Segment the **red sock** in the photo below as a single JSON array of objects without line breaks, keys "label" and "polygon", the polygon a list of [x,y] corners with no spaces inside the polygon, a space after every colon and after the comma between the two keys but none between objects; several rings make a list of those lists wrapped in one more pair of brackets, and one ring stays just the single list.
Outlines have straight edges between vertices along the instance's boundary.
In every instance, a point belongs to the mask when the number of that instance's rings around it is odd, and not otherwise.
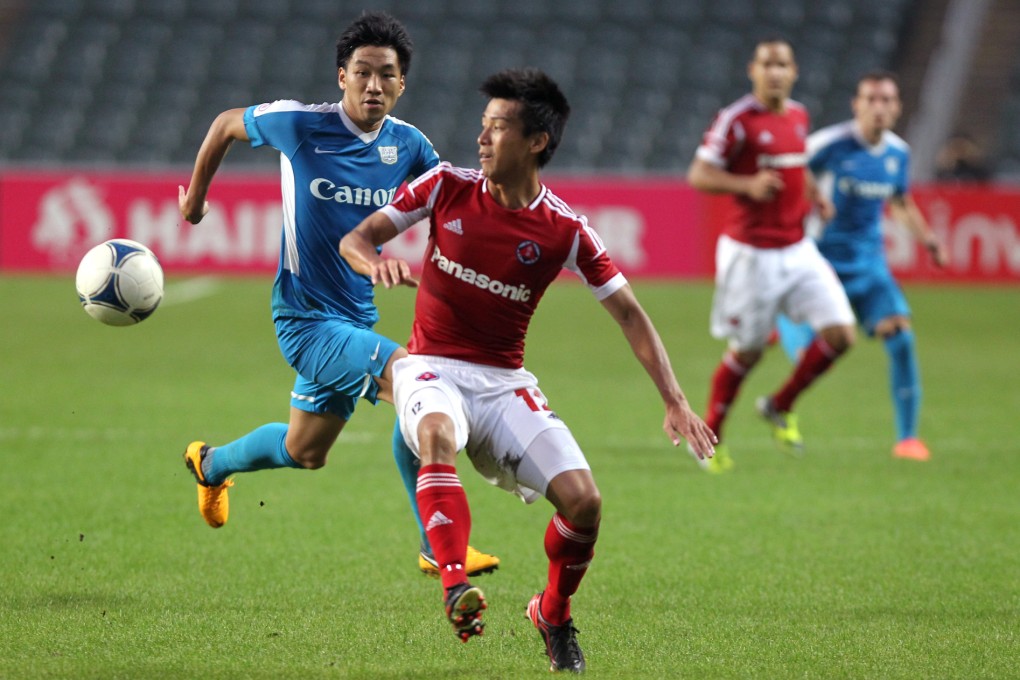
[{"label": "red sock", "polygon": [[420,513],[425,525],[427,537],[439,566],[443,587],[447,588],[463,583],[467,580],[464,568],[471,525],[470,512],[466,496],[454,466],[434,464],[421,466],[418,476],[416,497]]},{"label": "red sock", "polygon": [[780,390],[773,397],[773,402],[777,410],[781,412],[789,412],[792,408],[793,404],[797,397],[831,366],[841,353],[831,348],[819,335],[813,341],[804,352],[793,373]]},{"label": "red sock", "polygon": [[541,600],[541,615],[551,625],[560,625],[570,618],[570,596],[576,592],[594,554],[594,545],[597,539],[598,527],[588,528],[573,527],[561,514],[556,513],[548,525],[545,537],[545,548],[549,561],[548,582]]},{"label": "red sock", "polygon": [[727,351],[713,375],[705,422],[722,441],[722,427],[729,408],[738,394],[741,384],[747,373],[747,368],[738,362],[731,351]]}]

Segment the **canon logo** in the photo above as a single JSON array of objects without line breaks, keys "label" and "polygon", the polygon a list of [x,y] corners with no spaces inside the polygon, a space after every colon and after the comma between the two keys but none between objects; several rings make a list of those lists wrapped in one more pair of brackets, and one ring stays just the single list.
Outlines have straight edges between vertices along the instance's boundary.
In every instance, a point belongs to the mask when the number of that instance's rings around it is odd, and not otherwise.
[{"label": "canon logo", "polygon": [[895,191],[895,186],[887,182],[875,182],[860,180],[856,180],[850,177],[841,177],[838,182],[839,190],[846,195],[855,195],[867,199],[884,199],[893,195]]},{"label": "canon logo", "polygon": [[330,200],[343,204],[381,207],[390,203],[396,193],[396,188],[388,189],[375,189],[364,187],[353,187],[344,185],[338,186],[328,179],[322,178],[315,178],[310,184],[309,188],[312,195],[321,200]]}]

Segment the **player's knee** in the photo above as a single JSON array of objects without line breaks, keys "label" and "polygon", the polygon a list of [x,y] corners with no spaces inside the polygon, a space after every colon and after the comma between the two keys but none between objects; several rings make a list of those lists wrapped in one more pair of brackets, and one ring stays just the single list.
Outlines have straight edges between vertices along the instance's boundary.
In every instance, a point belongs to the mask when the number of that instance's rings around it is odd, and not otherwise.
[{"label": "player's knee", "polygon": [[749,349],[745,350],[731,350],[729,358],[737,363],[746,371],[752,369],[762,357],[763,353],[761,349]]},{"label": "player's knee", "polygon": [[856,332],[853,326],[847,325],[832,326],[822,330],[820,334],[824,340],[835,353],[841,354],[849,350],[856,342]]},{"label": "player's knee", "polygon": [[301,468],[312,470],[322,468],[326,463],[327,457],[332,444],[332,439],[328,445],[310,438],[299,436],[294,427],[289,432],[284,444],[288,456]]},{"label": "player's knee", "polygon": [[563,513],[569,522],[575,526],[585,528],[597,526],[600,521],[602,500],[598,489],[594,487],[584,493],[569,500]]},{"label": "player's knee", "polygon": [[456,435],[454,421],[448,416],[441,413],[429,413],[419,422],[417,430],[422,464],[454,464],[457,452],[456,445]]},{"label": "player's knee", "polygon": [[312,470],[319,469],[325,466],[327,459],[329,449],[325,448],[310,446],[298,446],[293,449],[288,445],[288,455],[301,467],[305,469]]},{"label": "player's knee", "polygon": [[896,335],[910,330],[910,323],[908,318],[900,316],[886,317],[875,325],[875,334],[884,339],[886,339]]}]

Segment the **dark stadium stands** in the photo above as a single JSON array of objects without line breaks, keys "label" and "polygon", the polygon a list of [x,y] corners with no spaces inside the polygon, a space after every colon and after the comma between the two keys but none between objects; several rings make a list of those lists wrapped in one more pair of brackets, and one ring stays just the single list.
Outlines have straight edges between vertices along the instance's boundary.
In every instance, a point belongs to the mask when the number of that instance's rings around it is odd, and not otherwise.
[{"label": "dark stadium stands", "polygon": [[[427,133],[443,156],[456,163],[475,163],[474,135],[482,102],[475,88],[486,74],[507,66],[539,65],[560,81],[575,109],[554,167],[558,170],[609,172],[683,172],[712,113],[747,90],[745,67],[754,38],[770,33],[788,35],[797,49],[803,75],[794,95],[806,103],[820,126],[847,117],[847,102],[857,75],[866,68],[894,66],[898,35],[911,10],[912,0],[859,0],[836,3],[801,0],[393,0],[359,3],[335,0],[0,0],[0,160],[10,163],[122,163],[189,164],[213,117],[223,109],[287,97],[313,102],[337,99],[333,44],[340,29],[366,5],[390,10],[407,24],[417,45],[406,94],[396,112]],[[231,167],[276,167],[274,155],[238,148],[231,152]]]}]

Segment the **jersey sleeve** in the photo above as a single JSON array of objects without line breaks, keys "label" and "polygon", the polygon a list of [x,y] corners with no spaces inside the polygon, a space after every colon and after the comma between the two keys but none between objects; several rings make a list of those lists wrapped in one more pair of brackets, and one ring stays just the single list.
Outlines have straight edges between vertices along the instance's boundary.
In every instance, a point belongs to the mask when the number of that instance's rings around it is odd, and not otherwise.
[{"label": "jersey sleeve", "polygon": [[827,169],[828,159],[830,155],[831,144],[827,144],[828,136],[822,133],[817,132],[808,136],[806,144],[806,149],[808,160],[808,166],[812,173],[816,174],[820,174]]},{"label": "jersey sleeve", "polygon": [[702,142],[696,152],[696,158],[700,159],[719,167],[725,167],[732,154],[733,148],[740,143],[743,137],[743,129],[736,120],[720,111],[704,134]]},{"label": "jersey sleeve", "polygon": [[581,224],[575,234],[574,242],[570,255],[563,266],[578,275],[592,291],[596,298],[600,301],[608,297],[627,284],[627,280],[612,261],[601,239],[583,217],[579,217]]},{"label": "jersey sleeve", "polygon": [[824,127],[808,135],[806,142],[806,150],[808,166],[815,175],[828,171],[835,173],[834,164],[838,162],[837,156],[842,152],[836,149],[845,149],[845,144],[852,136],[852,124],[850,121]]},{"label": "jersey sleeve", "polygon": [[307,120],[302,116],[296,114],[303,112],[311,112],[314,108],[293,100],[281,100],[249,107],[244,113],[244,125],[253,148],[265,145],[270,146],[291,157],[307,134],[306,126]]},{"label": "jersey sleeve", "polygon": [[412,177],[419,177],[440,164],[440,158],[429,139],[424,134],[419,131],[416,136],[419,147],[416,157],[417,161],[411,171]]},{"label": "jersey sleeve", "polygon": [[399,232],[403,232],[416,223],[430,216],[434,207],[444,180],[445,170],[450,167],[449,163],[444,162],[437,165],[407,185],[397,194],[392,203],[380,209],[394,224]]},{"label": "jersey sleeve", "polygon": [[905,151],[902,156],[902,161],[900,164],[896,185],[896,195],[901,196],[906,195],[909,190],[909,174],[910,156],[909,151]]}]

